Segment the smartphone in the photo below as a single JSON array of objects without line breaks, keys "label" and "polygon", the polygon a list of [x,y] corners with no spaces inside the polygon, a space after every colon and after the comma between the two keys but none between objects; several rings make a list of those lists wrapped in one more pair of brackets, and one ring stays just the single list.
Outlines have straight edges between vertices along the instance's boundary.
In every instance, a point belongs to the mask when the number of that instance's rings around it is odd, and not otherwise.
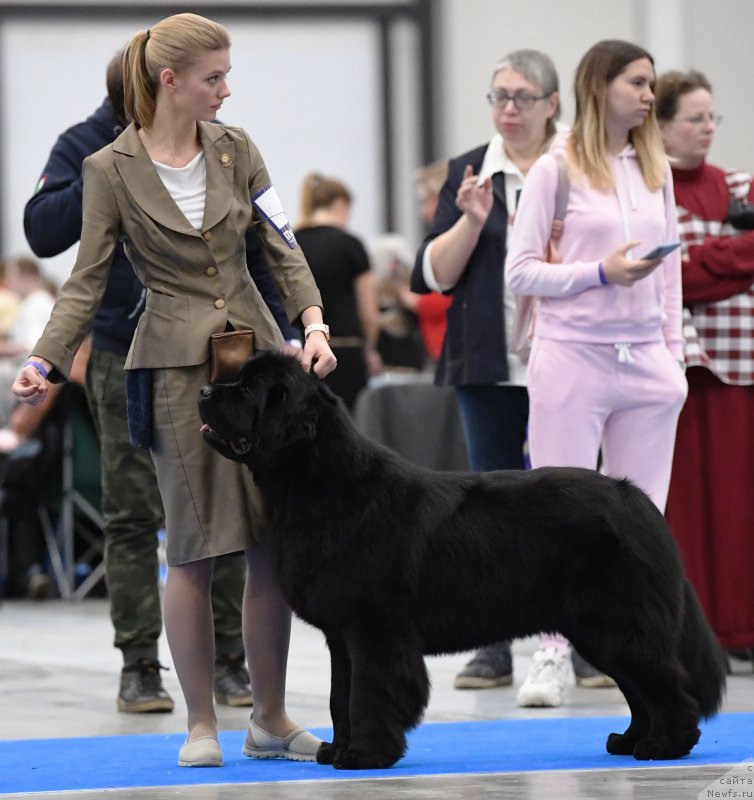
[{"label": "smartphone", "polygon": [[681,242],[672,242],[657,247],[642,257],[643,260],[650,260],[661,259],[665,257],[676,249],[681,246]]}]

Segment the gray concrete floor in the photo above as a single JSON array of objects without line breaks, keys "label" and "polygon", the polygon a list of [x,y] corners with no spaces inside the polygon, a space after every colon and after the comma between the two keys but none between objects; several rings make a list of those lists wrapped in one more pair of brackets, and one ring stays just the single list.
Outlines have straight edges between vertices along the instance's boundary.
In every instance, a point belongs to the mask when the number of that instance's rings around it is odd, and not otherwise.
[{"label": "gray concrete floor", "polygon": [[[185,729],[185,709],[174,671],[164,673],[164,684],[177,703],[173,714],[137,715],[118,713],[115,700],[121,663],[119,652],[113,646],[106,600],[88,599],[78,603],[5,600],[0,608],[0,740],[151,733],[182,733]],[[284,800],[306,794],[308,800],[323,798],[351,798],[357,793],[362,799],[459,797],[468,800],[487,798],[695,798],[729,768],[705,766],[495,774],[349,780],[275,784],[246,784],[119,790],[114,794],[124,800],[163,800],[168,797],[213,800],[268,798]],[[427,659],[434,691],[424,720],[431,722],[596,715],[611,716],[629,713],[619,690],[570,688],[567,703],[559,709],[518,709],[514,692],[525,677],[535,642],[528,640],[514,644],[514,687],[480,691],[454,691],[452,679],[468,658],[465,654]],[[294,620],[289,666],[287,703],[291,717],[310,727],[330,726],[328,707],[329,660],[321,633]],[[750,665],[733,661],[735,673],[730,679],[724,711],[754,711],[754,678]],[[242,730],[248,722],[248,710],[219,706],[218,715],[221,730]],[[113,791],[64,793],[69,800],[86,800],[113,795]],[[172,666],[169,650],[163,636],[160,658],[168,666]],[[14,797],[3,793],[0,775],[0,799]]]}]

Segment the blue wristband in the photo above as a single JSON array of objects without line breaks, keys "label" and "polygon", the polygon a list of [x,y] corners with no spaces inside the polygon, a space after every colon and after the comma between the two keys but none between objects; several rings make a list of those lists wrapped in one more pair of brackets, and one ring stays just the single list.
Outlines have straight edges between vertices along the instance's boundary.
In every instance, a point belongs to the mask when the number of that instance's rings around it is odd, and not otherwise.
[{"label": "blue wristband", "polygon": [[602,261],[598,266],[598,271],[600,283],[604,286],[610,284],[605,274]]},{"label": "blue wristband", "polygon": [[29,366],[33,366],[40,374],[46,380],[48,376],[48,371],[40,362],[33,360],[27,360],[24,365],[24,367]]}]

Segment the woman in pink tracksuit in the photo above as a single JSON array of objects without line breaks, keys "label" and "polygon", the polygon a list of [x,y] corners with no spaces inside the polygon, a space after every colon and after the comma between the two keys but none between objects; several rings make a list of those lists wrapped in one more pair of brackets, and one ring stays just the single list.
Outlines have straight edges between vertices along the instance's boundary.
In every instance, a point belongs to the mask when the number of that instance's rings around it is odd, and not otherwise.
[{"label": "woman in pink tracksuit", "polygon": [[677,240],[676,215],[671,174],[655,122],[653,88],[655,77],[652,58],[641,48],[623,41],[604,41],[591,48],[578,67],[574,86],[577,104],[574,126],[562,146],[570,182],[567,210],[558,247],[561,264],[544,261],[552,227],[559,166],[553,154],[544,154],[529,172],[522,194],[506,262],[508,280],[514,294],[539,296],[528,372],[530,400],[529,441],[532,466],[557,465],[596,468],[601,449],[604,472],[617,477],[628,477],[648,493],[660,510],[664,510],[669,484],[677,419],[688,391],[682,365],[680,250],[660,259],[641,259],[658,245]]},{"label": "woman in pink tracksuit", "polygon": [[[576,114],[572,131],[556,145],[561,152],[542,155],[526,176],[504,268],[509,286],[514,294],[538,297],[528,369],[530,407],[528,436],[532,466],[577,466],[596,469],[601,451],[603,471],[615,477],[627,477],[647,492],[662,512],[667,499],[677,422],[687,391],[683,362],[680,250],[655,260],[642,258],[656,247],[677,240],[672,178],[655,121],[653,88],[655,77],[652,57],[641,48],[623,41],[600,41],[582,58],[575,77]],[[560,706],[567,681],[568,642],[557,636],[541,643],[518,695],[519,706]],[[545,260],[552,233],[561,159],[566,165],[569,183],[568,201],[554,264]],[[604,686],[613,683],[579,658],[576,680],[582,686]]]}]

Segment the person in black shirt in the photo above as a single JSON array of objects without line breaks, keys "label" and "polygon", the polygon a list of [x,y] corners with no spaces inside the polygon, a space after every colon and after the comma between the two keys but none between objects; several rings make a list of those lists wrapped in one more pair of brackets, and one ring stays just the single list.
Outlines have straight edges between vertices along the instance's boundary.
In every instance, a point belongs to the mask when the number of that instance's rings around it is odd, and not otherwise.
[{"label": "person in black shirt", "polygon": [[330,344],[340,366],[324,380],[352,411],[357,395],[367,384],[370,375],[379,374],[384,367],[375,347],[381,329],[376,284],[367,253],[361,241],[344,229],[349,225],[352,196],[346,186],[338,180],[311,173],[305,180],[302,188],[300,220],[295,235],[311,269],[328,315],[328,322],[333,333]]}]

